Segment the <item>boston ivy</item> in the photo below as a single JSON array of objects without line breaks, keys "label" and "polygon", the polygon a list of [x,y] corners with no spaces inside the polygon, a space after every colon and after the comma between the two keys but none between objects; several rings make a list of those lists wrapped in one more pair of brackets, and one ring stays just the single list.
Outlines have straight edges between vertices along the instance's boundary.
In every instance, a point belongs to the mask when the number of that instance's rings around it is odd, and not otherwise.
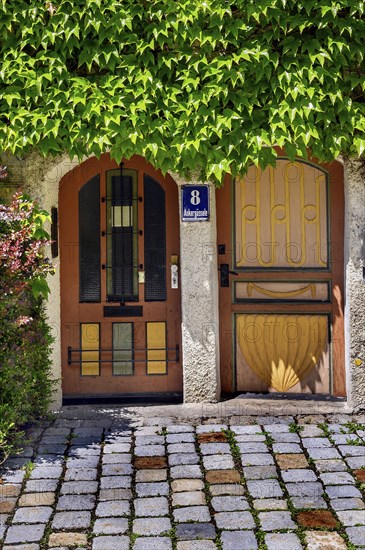
[{"label": "boston ivy", "polygon": [[203,178],[221,180],[224,172],[240,173],[252,162],[265,166],[275,159],[274,144],[284,147],[289,156],[305,156],[308,149],[319,159],[330,161],[340,155],[361,156],[365,149],[365,67],[365,24],[363,0],[222,0],[57,0],[53,1],[0,0],[0,140],[2,148],[17,153],[35,147],[45,154],[57,154],[65,150],[72,156],[99,155],[108,149],[118,162],[135,154],[144,155],[155,167],[182,173],[199,169]]}]

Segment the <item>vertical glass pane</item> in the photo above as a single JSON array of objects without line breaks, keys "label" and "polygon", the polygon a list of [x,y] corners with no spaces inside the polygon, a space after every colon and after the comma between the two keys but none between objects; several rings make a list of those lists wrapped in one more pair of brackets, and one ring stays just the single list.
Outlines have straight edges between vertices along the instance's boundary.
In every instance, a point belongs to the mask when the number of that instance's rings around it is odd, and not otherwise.
[{"label": "vertical glass pane", "polygon": [[167,374],[167,362],[166,339],[166,322],[149,322],[147,325],[147,374]]},{"label": "vertical glass pane", "polygon": [[98,323],[82,323],[81,326],[81,376],[96,376],[100,375],[100,365],[99,361],[100,355],[99,349],[100,335],[100,327]]},{"label": "vertical glass pane", "polygon": [[159,183],[149,176],[145,175],[144,180],[144,239],[145,261],[145,301],[162,301],[166,300],[166,221],[165,192]]},{"label": "vertical glass pane", "polygon": [[113,323],[113,375],[133,375],[133,323]]},{"label": "vertical glass pane", "polygon": [[107,171],[107,296],[110,301],[133,301],[138,300],[138,263],[137,220],[137,173],[132,170],[123,170],[122,176],[120,170]]},{"label": "vertical glass pane", "polygon": [[79,192],[79,288],[80,302],[99,302],[101,295],[100,254],[100,189],[99,176],[96,176],[83,185]]}]

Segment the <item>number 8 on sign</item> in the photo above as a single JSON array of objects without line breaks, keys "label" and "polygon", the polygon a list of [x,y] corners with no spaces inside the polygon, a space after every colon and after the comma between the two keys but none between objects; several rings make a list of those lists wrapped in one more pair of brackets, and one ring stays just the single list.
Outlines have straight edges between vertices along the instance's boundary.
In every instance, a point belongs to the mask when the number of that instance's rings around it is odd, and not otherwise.
[{"label": "number 8 on sign", "polygon": [[197,205],[201,202],[200,196],[199,196],[200,194],[198,190],[195,190],[191,191],[191,196],[190,203],[196,206]]}]

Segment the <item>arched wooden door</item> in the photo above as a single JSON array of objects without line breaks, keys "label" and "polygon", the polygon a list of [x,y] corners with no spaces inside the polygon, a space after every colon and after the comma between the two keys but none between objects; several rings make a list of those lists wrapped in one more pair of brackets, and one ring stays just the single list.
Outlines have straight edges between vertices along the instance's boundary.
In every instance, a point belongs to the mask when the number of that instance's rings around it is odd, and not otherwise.
[{"label": "arched wooden door", "polygon": [[61,302],[61,322],[63,386],[64,396],[115,396],[130,394],[174,393],[182,390],[182,373],[180,357],[181,335],[180,291],[171,280],[171,265],[177,265],[179,258],[178,199],[177,186],[170,177],[164,177],[141,158],[135,157],[119,167],[106,154],[99,160],[91,158],[70,172],[61,180],[59,199]]},{"label": "arched wooden door", "polygon": [[246,175],[232,183],[228,181],[217,193],[218,247],[220,274],[220,337],[222,390],[226,392],[303,393],[345,396],[344,346],[343,312],[344,308],[343,269],[344,206],[343,171],[339,163],[324,165],[299,160],[291,162],[285,158],[278,158],[276,168],[270,167],[263,171],[252,165]]}]

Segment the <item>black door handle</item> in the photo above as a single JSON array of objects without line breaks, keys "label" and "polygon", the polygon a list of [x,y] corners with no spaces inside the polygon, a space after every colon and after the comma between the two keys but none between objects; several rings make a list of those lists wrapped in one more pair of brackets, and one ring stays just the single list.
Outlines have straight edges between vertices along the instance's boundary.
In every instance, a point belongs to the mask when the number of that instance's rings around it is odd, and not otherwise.
[{"label": "black door handle", "polygon": [[223,287],[229,287],[229,276],[232,275],[238,275],[238,273],[229,269],[229,264],[223,264],[223,263],[217,268],[220,272],[220,286]]}]

